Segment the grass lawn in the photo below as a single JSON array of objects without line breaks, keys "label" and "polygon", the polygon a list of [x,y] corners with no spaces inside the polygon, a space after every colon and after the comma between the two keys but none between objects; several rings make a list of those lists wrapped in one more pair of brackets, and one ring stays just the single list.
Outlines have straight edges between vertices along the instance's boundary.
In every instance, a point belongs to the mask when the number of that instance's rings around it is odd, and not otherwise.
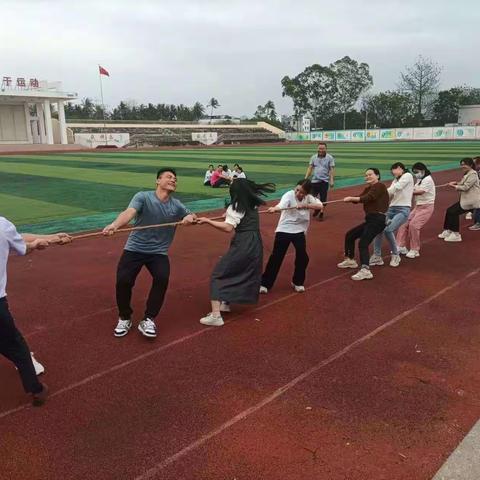
[{"label": "grass lawn", "polygon": [[[0,213],[20,226],[39,231],[54,230],[63,227],[71,231],[99,227],[125,207],[134,193],[140,190],[153,189],[157,169],[164,166],[176,167],[179,180],[177,197],[198,211],[220,206],[211,198],[224,199],[227,195],[227,189],[213,189],[203,186],[204,173],[209,163],[232,165],[238,162],[244,169],[248,177],[260,182],[275,182],[280,191],[290,187],[303,177],[310,157],[316,150],[316,145],[289,145],[222,147],[199,149],[184,149],[138,152],[102,152],[35,155],[22,155],[0,156],[0,200],[2,207]],[[346,184],[361,177],[365,167],[376,166],[389,178],[389,166],[396,161],[401,161],[410,166],[418,160],[436,168],[449,168],[463,157],[480,155],[480,142],[435,142],[336,144],[329,144],[329,153],[334,155],[337,165],[337,185]]]}]

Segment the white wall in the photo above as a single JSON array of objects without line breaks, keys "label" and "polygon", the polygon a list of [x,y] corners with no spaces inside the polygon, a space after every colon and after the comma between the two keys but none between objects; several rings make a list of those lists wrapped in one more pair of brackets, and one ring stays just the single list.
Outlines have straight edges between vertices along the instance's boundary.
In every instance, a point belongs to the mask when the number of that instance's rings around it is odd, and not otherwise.
[{"label": "white wall", "polygon": [[25,112],[25,108],[23,104],[21,105],[0,105],[0,143],[29,143],[29,138],[27,132],[27,128]]}]

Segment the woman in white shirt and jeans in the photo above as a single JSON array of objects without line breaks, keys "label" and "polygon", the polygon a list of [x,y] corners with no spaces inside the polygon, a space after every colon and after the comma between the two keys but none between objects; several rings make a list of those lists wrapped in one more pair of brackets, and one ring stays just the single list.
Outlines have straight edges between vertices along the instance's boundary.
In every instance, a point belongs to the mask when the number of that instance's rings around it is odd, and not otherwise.
[{"label": "woman in white shirt and jeans", "polygon": [[[420,256],[420,231],[433,215],[436,192],[435,183],[428,168],[424,163],[418,162],[413,165],[412,170],[417,181],[415,185],[413,193],[415,200],[415,207],[410,214],[407,223],[403,224],[398,230],[396,238],[398,249],[400,254],[404,254],[408,258],[415,258]],[[406,249],[409,242],[410,250]]]},{"label": "woman in white shirt and jeans", "polygon": [[371,257],[369,262],[370,266],[379,265],[384,264],[381,254],[381,249],[384,233],[391,247],[391,257],[390,266],[394,267],[398,267],[400,263],[400,257],[396,241],[395,234],[401,225],[407,222],[411,209],[414,186],[414,182],[412,174],[408,172],[404,164],[400,162],[396,162],[391,167],[392,175],[395,177],[391,185],[387,189],[391,199],[388,211],[386,216],[387,222],[387,228],[375,238],[374,245],[374,253]]},{"label": "woman in white shirt and jeans", "polygon": [[296,292],[305,292],[304,284],[309,258],[306,249],[306,241],[305,234],[310,224],[310,210],[322,212],[323,206],[321,201],[310,194],[312,187],[311,180],[305,179],[298,182],[296,188],[285,193],[277,205],[268,209],[268,213],[275,213],[285,209],[292,208],[282,211],[277,227],[273,249],[262,277],[260,292],[265,295],[274,284],[290,243],[295,247],[295,267],[292,279],[292,286]]}]

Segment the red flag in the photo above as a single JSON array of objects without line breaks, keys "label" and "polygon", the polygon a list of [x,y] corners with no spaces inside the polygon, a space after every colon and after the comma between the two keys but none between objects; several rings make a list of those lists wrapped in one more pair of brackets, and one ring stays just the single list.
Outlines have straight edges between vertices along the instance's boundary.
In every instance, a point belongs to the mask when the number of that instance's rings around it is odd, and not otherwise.
[{"label": "red flag", "polygon": [[108,71],[101,66],[99,64],[99,74],[102,75],[109,76],[109,75]]}]

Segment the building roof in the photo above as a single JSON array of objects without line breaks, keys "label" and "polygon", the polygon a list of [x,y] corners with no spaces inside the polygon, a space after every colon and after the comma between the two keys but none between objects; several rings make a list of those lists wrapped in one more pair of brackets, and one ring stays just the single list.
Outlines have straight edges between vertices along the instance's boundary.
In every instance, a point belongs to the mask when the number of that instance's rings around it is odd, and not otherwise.
[{"label": "building roof", "polygon": [[51,82],[41,81],[38,87],[32,88],[31,87],[23,88],[13,87],[2,85],[0,89],[0,103],[6,104],[10,103],[23,103],[27,102],[32,103],[47,100],[54,101],[67,101],[74,100],[78,97],[77,93],[61,91],[61,82]]}]

